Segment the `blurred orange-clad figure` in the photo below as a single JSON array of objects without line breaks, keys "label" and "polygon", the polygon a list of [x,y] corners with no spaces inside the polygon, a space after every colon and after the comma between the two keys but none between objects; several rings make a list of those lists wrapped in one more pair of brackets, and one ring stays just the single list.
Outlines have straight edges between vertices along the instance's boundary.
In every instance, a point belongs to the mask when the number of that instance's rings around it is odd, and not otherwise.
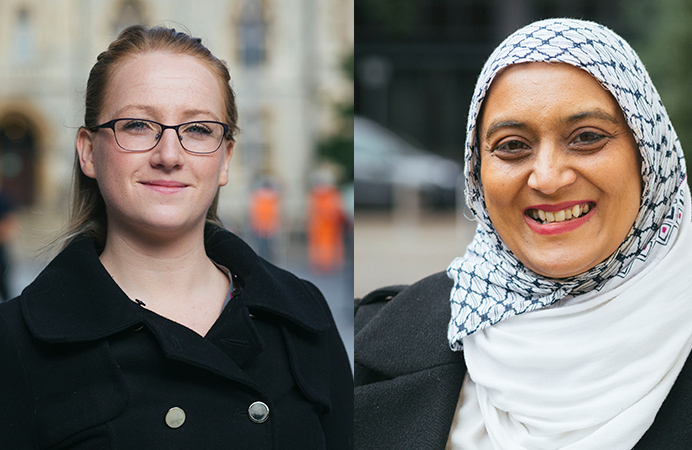
[{"label": "blurred orange-clad figure", "polygon": [[270,184],[266,184],[252,192],[250,203],[250,225],[254,236],[258,244],[258,253],[266,259],[272,260],[273,255],[272,240],[278,234],[281,224],[280,197],[276,190],[272,188]]},{"label": "blurred orange-clad figure", "polygon": [[252,192],[251,203],[250,217],[252,229],[258,236],[265,237],[273,237],[278,232],[280,225],[280,202],[278,193],[272,187],[264,186]]},{"label": "blurred orange-clad figure", "polygon": [[311,269],[317,272],[329,272],[337,270],[342,267],[344,256],[344,248],[343,237],[345,220],[340,191],[336,187],[330,184],[319,184],[312,188],[309,197],[308,236],[308,258]]}]

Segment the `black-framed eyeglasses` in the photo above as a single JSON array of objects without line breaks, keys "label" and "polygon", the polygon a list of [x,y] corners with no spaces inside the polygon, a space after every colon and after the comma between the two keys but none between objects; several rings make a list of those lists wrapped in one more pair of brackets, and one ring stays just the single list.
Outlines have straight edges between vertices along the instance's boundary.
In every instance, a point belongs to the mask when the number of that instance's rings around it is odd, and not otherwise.
[{"label": "black-framed eyeglasses", "polygon": [[112,129],[117,143],[123,150],[131,152],[145,152],[153,149],[159,142],[165,130],[170,129],[175,130],[180,143],[184,150],[193,154],[210,154],[215,152],[221,145],[224,138],[232,139],[229,132],[229,125],[214,121],[198,121],[188,122],[172,126],[162,124],[148,119],[130,118],[115,119],[92,128],[92,132],[104,128]]}]

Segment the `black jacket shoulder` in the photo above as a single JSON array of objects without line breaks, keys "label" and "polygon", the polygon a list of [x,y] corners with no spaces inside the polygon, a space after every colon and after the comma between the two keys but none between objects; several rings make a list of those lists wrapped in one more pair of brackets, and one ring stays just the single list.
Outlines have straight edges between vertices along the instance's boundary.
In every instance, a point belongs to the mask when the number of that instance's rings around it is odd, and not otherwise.
[{"label": "black jacket shoulder", "polygon": [[445,446],[465,372],[465,365],[461,354],[451,351],[447,342],[446,333],[450,313],[449,298],[452,282],[444,273],[438,273],[409,286],[396,286],[377,290],[356,302],[355,367],[355,448],[362,449],[441,449]]},{"label": "black jacket shoulder", "polygon": [[452,281],[443,273],[437,273],[409,286],[394,286],[376,290],[356,302],[355,325],[355,342],[358,353],[355,364],[361,369],[356,372],[356,384],[359,384],[358,376],[368,371],[378,373],[383,377],[390,378],[436,365],[454,362],[458,359],[446,343],[446,332],[450,309],[449,297]]}]

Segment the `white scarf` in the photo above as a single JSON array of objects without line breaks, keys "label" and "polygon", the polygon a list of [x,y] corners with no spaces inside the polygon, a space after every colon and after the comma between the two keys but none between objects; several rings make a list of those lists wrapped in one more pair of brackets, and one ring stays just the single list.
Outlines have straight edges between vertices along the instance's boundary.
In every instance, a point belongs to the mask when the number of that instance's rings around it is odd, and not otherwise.
[{"label": "white scarf", "polygon": [[[465,256],[454,261],[447,272],[456,282],[451,294],[452,315],[448,334],[452,349],[463,350],[469,373],[475,383],[481,411],[488,433],[497,449],[630,449],[648,429],[692,349],[692,293],[689,272],[692,261],[692,226],[683,152],[660,99],[636,53],[617,34],[595,23],[569,19],[550,19],[529,25],[513,34],[495,50],[482,71],[470,109],[466,151],[467,202],[479,221],[478,231]],[[612,256],[586,273],[564,280],[547,279],[526,269],[506,247],[492,227],[483,199],[477,143],[474,138],[479,110],[494,76],[507,65],[531,61],[565,62],[589,71],[618,100],[642,154],[642,176],[644,184],[641,207],[630,234]]]},{"label": "white scarf", "polygon": [[481,410],[490,438],[497,449],[508,450],[576,449],[591,450],[631,449],[650,426],[692,349],[692,293],[690,287],[690,268],[692,264],[692,228],[689,223],[690,215],[687,208],[685,224],[672,248],[658,264],[650,265],[626,283],[607,292],[564,299],[564,303],[516,316],[480,331],[464,339],[464,355],[470,376],[475,382]]}]

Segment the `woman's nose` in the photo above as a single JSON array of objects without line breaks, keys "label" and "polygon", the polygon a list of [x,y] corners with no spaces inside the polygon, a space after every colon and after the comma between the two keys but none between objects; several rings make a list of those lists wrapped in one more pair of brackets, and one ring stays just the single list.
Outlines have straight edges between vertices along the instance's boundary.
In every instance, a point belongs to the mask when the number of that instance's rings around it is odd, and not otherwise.
[{"label": "woman's nose", "polygon": [[167,129],[162,132],[162,135],[157,145],[151,151],[151,161],[153,165],[169,168],[175,167],[181,164],[183,157],[184,150],[175,129]]},{"label": "woman's nose", "polygon": [[552,195],[561,189],[574,183],[577,178],[577,174],[574,169],[569,163],[567,156],[563,154],[560,150],[554,147],[548,148],[540,148],[533,162],[528,182],[529,187],[546,195]]}]

